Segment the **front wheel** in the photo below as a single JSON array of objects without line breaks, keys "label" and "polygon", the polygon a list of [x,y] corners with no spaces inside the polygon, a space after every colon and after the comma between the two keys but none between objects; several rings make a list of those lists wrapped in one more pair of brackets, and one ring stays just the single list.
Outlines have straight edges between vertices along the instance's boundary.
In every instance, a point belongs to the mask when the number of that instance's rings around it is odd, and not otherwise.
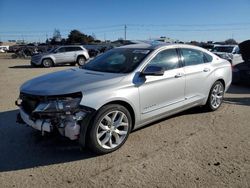
[{"label": "front wheel", "polygon": [[48,68],[52,66],[53,65],[53,61],[50,59],[45,59],[41,61],[43,62],[42,63],[43,67]]},{"label": "front wheel", "polygon": [[211,111],[214,111],[218,109],[221,105],[223,100],[224,94],[224,90],[225,90],[223,85],[221,81],[216,81],[213,85],[210,91],[206,105],[207,109]]},{"label": "front wheel", "polygon": [[90,129],[87,134],[88,139],[87,140],[87,144],[90,150],[91,150],[96,153],[100,154],[104,154],[115,151],[123,145],[127,139],[132,127],[132,121],[131,116],[128,110],[124,107],[120,105],[113,104],[102,107],[97,114],[94,119]]}]

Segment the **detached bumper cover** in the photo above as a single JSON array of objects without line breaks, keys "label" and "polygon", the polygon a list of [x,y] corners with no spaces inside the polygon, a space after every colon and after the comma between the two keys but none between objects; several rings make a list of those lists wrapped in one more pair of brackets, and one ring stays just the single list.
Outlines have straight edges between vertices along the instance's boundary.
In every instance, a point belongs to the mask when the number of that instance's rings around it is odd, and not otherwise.
[{"label": "detached bumper cover", "polygon": [[34,128],[35,129],[36,129],[43,132],[44,131],[48,132],[52,132],[53,128],[53,126],[51,124],[50,120],[41,120],[39,119],[35,121],[31,120],[28,114],[24,112],[24,110],[20,108],[20,115],[22,119],[25,123],[26,124]]}]

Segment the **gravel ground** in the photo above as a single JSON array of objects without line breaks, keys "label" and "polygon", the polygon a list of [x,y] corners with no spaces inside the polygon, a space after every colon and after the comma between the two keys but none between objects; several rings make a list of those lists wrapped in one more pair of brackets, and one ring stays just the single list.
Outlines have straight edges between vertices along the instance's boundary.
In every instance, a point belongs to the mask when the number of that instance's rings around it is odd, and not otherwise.
[{"label": "gravel ground", "polygon": [[250,87],[232,86],[225,96],[225,102],[218,111],[210,113],[205,112],[198,108],[192,109],[150,125],[132,133],[123,147],[114,153],[102,156],[96,156],[86,150],[80,151],[77,142],[72,142],[65,138],[50,135],[43,137],[36,131],[28,127],[18,125],[15,121],[17,110],[14,102],[18,95],[19,86],[25,81],[41,74],[69,68],[69,66],[48,68],[30,68],[28,60],[22,60],[0,59],[0,162],[0,187],[109,187],[221,187],[250,187]]}]

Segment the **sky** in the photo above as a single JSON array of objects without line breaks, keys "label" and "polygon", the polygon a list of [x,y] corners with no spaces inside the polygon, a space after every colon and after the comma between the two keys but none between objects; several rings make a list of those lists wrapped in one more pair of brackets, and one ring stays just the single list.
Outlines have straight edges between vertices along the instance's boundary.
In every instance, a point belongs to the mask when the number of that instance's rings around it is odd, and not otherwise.
[{"label": "sky", "polygon": [[151,0],[57,0],[0,0],[0,41],[5,41],[10,39],[31,41],[44,42],[47,37],[51,38],[55,29],[59,29],[63,37],[66,38],[72,29],[77,29],[86,34],[92,35],[101,40],[115,40],[126,37],[124,33],[125,24],[127,27],[127,39],[134,40],[141,40],[154,39],[163,36],[187,42],[192,40],[201,41],[222,41],[230,38],[234,38],[240,42],[250,38],[250,0]]}]

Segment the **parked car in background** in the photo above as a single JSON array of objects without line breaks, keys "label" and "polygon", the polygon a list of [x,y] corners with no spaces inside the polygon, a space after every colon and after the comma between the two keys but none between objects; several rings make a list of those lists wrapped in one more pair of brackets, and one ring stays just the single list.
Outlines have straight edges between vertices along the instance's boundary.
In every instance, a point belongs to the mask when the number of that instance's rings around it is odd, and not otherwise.
[{"label": "parked car in background", "polygon": [[0,46],[0,52],[4,53],[8,51],[9,50],[9,46]]},{"label": "parked car in background", "polygon": [[246,84],[250,85],[250,39],[239,44],[240,52],[241,50],[242,57],[244,61],[243,62],[233,66],[233,84]]},{"label": "parked car in background", "polygon": [[89,55],[87,50],[82,46],[75,45],[73,46],[62,46],[52,49],[46,53],[43,53],[32,56],[31,61],[31,65],[36,66],[50,67],[57,64],[68,64],[75,65],[76,63],[80,66],[84,65],[87,60],[89,59]]},{"label": "parked car in background", "polygon": [[77,68],[62,71],[35,78],[23,84],[20,89],[20,95],[16,103],[20,108],[20,113],[17,121],[24,123],[42,132],[51,132],[56,129],[63,135],[73,140],[79,139],[80,144],[83,146],[87,145],[91,150],[97,153],[105,154],[116,150],[122,146],[128,137],[129,133],[133,130],[155,121],[195,106],[205,106],[208,110],[213,111],[217,110],[222,103],[224,93],[230,86],[232,77],[231,64],[227,61],[202,48],[189,45],[179,44],[162,44],[142,43],[115,48],[104,53],[91,60],[84,66]]},{"label": "parked car in background", "polygon": [[233,65],[235,65],[243,62],[242,55],[241,57],[239,46],[237,45],[216,45],[212,48],[211,52],[212,52],[222,58],[227,60]]}]

